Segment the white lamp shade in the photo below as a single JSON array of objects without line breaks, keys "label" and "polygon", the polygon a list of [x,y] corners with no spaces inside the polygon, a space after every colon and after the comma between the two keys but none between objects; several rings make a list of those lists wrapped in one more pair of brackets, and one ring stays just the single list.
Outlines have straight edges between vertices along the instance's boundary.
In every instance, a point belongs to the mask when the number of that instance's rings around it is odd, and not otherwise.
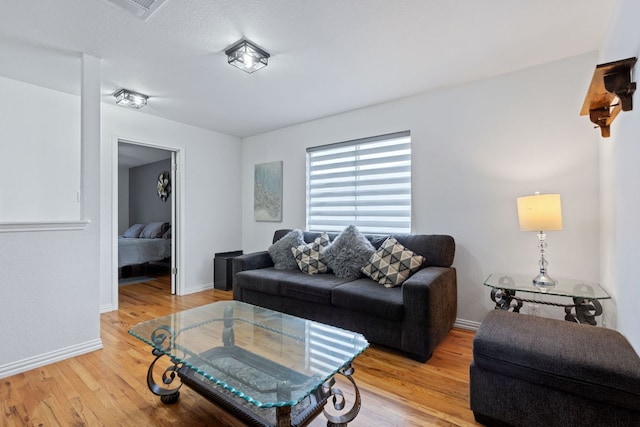
[{"label": "white lamp shade", "polygon": [[530,196],[518,197],[517,203],[519,223],[521,231],[547,231],[562,230],[562,222],[561,201],[560,194],[538,194]]}]

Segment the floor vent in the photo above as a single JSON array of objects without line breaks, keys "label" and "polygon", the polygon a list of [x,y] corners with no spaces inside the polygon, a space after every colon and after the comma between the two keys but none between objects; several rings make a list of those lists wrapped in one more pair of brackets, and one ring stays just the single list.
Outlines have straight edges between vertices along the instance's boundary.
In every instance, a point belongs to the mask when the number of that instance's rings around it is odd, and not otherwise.
[{"label": "floor vent", "polygon": [[167,0],[103,0],[114,5],[134,15],[142,20],[146,20]]}]

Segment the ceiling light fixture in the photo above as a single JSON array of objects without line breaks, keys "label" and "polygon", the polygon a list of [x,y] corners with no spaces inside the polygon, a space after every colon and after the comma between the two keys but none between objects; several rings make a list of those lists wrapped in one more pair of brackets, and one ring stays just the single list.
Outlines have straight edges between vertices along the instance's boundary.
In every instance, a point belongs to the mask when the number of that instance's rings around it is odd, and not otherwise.
[{"label": "ceiling light fixture", "polygon": [[227,49],[225,52],[228,58],[228,63],[248,73],[252,73],[267,66],[270,55],[244,38]]},{"label": "ceiling light fixture", "polygon": [[137,93],[126,89],[122,89],[113,94],[115,98],[118,105],[128,106],[135,109],[139,109],[145,106],[147,103],[148,96],[143,94]]}]

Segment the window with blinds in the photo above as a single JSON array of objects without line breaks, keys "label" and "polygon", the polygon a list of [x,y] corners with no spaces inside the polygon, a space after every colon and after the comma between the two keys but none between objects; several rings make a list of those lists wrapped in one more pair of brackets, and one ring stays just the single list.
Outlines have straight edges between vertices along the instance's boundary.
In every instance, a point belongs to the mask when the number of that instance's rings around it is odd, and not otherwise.
[{"label": "window with blinds", "polygon": [[411,140],[409,131],[395,133],[306,149],[307,151],[307,231],[341,231],[349,225],[354,224],[363,233],[379,234],[410,233],[411,229]]}]

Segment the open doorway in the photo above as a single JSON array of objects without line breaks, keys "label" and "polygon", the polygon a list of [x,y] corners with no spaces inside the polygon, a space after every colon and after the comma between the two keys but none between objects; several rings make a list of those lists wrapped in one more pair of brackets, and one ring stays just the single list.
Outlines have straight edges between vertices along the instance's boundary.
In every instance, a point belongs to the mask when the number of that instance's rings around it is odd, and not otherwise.
[{"label": "open doorway", "polygon": [[114,198],[114,203],[117,207],[117,219],[114,225],[117,236],[118,254],[114,266],[117,270],[114,291],[117,300],[119,286],[144,281],[157,275],[170,277],[172,295],[181,292],[177,273],[178,259],[178,235],[180,228],[178,212],[180,178],[176,167],[179,151],[171,148],[145,144],[119,139],[117,149],[118,166]]}]

